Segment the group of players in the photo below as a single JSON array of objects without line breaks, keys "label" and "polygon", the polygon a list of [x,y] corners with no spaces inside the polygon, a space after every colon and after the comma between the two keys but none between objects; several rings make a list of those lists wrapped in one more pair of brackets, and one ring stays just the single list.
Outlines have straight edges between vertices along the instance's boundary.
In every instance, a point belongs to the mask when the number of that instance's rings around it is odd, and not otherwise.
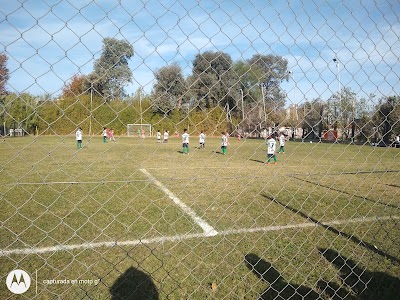
[{"label": "group of players", "polygon": [[[114,130],[112,128],[108,128],[104,127],[102,137],[103,135],[103,142],[106,143],[108,143],[107,142],[108,137],[110,141],[116,142],[114,134]],[[79,127],[76,132],[75,135],[76,135],[77,149],[82,149],[83,147],[83,141],[82,143],[83,137],[83,133],[81,128]]]},{"label": "group of players", "polygon": [[276,145],[277,141],[276,141],[275,137],[278,136],[278,138],[280,146],[278,153],[285,153],[284,150],[284,146],[286,141],[286,137],[283,133],[279,133],[277,134],[273,134],[269,136],[266,142],[267,146],[267,165],[269,165],[272,158],[274,161],[275,166],[277,162],[276,151]]},{"label": "group of players", "polygon": [[[189,141],[190,135],[188,134],[187,129],[184,129],[184,133],[182,135],[182,153],[185,154],[189,154]],[[167,143],[169,138],[169,131],[166,129],[163,135],[163,140],[161,140],[162,136],[162,135],[159,129],[156,135],[157,143]],[[205,135],[203,131],[201,131],[199,138],[199,149],[204,149],[205,147]],[[179,136],[179,133],[175,132],[174,136],[177,137]]]},{"label": "group of players", "polygon": [[[278,137],[279,143],[279,149],[278,153],[285,153],[284,148],[286,140],[286,136],[282,132],[276,133],[270,135],[266,141],[267,147],[267,166],[270,162],[272,158],[275,166],[277,162],[276,151],[276,146],[277,142],[276,137]],[[189,140],[190,136],[187,131],[187,129],[184,129],[184,133],[182,135],[182,154],[189,154]],[[228,138],[230,137],[229,133],[221,132],[221,154],[225,155],[227,152],[227,148],[229,144]],[[205,149],[205,135],[202,130],[199,137],[199,149]],[[161,133],[159,130],[157,133],[157,142],[161,144]],[[165,131],[164,138],[163,142],[168,142],[168,131]],[[238,141],[240,141],[240,135],[238,135]]]},{"label": "group of players", "polygon": [[[267,164],[269,165],[272,158],[275,166],[277,162],[276,151],[276,146],[277,142],[276,137],[278,137],[280,147],[278,153],[284,153],[284,147],[286,139],[285,135],[282,133],[275,133],[270,135],[266,141],[267,147]],[[187,129],[184,129],[184,133],[182,135],[182,153],[189,155],[189,140],[190,136],[187,131]],[[229,133],[221,132],[221,154],[225,155],[227,152],[227,148],[229,144]],[[110,140],[115,142],[114,131],[113,129],[108,129],[104,127],[103,130],[103,142],[106,143],[108,137]],[[156,135],[157,143],[167,143],[169,138],[169,133],[166,129],[163,136],[163,141],[161,141],[162,135],[159,129]],[[76,132],[77,149],[83,148],[82,141],[82,129],[80,127]],[[206,136],[202,130],[199,136],[199,149],[205,149],[205,142]],[[238,141],[240,141],[240,135],[238,135]],[[176,137],[180,135],[175,134]],[[145,135],[141,132],[140,133],[144,135]]]}]

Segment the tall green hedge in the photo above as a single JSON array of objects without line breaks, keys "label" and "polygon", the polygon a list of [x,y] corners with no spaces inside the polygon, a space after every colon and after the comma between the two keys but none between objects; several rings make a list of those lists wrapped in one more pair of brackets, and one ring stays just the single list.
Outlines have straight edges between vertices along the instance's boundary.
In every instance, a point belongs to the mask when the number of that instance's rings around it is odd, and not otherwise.
[{"label": "tall green hedge", "polygon": [[103,127],[113,128],[116,135],[122,135],[126,134],[127,124],[139,123],[152,124],[155,131],[159,130],[163,131],[168,130],[173,134],[175,131],[182,132],[184,128],[188,128],[192,134],[198,134],[203,131],[210,135],[217,135],[222,131],[231,130],[231,125],[226,119],[226,112],[222,109],[218,107],[206,110],[199,111],[193,110],[188,111],[176,110],[168,115],[163,115],[153,112],[151,108],[151,102],[147,99],[139,103],[139,101],[125,101],[115,100],[108,103],[98,96],[91,99],[90,95],[83,95],[79,97],[73,97],[62,99],[55,101],[48,101],[38,104],[36,111],[38,116],[37,127],[39,134],[48,134],[65,135],[70,134],[75,131],[77,127],[81,127],[85,134],[88,134],[91,127],[91,134],[96,135],[101,135]]}]

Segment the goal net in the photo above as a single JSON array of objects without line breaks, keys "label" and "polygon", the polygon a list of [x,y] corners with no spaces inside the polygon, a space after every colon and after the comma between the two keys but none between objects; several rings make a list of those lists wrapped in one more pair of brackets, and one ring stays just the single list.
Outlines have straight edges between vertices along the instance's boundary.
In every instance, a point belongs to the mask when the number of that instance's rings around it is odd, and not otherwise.
[{"label": "goal net", "polygon": [[127,124],[127,136],[132,137],[140,137],[142,138],[147,137],[151,137],[152,135],[152,125],[150,124]]}]

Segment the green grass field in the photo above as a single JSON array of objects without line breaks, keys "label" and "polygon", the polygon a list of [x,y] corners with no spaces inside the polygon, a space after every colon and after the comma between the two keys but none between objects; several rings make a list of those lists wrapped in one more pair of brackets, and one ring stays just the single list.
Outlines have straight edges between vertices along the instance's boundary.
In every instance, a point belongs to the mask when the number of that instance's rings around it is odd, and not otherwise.
[{"label": "green grass field", "polygon": [[[220,138],[207,138],[206,149],[196,149],[198,137],[191,137],[190,155],[182,155],[180,139],[171,138],[168,144],[157,144],[155,139],[118,138],[116,143],[102,143],[102,137],[84,138],[84,149],[77,150],[73,137],[25,137],[0,140],[1,225],[0,229],[1,299],[200,299],[273,299],[279,295],[284,299],[397,299],[400,286],[400,149],[336,144],[287,142],[284,154],[278,154],[278,165],[266,165],[266,147],[263,140],[230,140],[227,155],[219,154]],[[4,285],[8,273],[14,269],[22,269],[28,272],[32,280],[30,289],[21,296],[14,296]],[[216,231],[211,234],[205,232],[202,223]]]}]

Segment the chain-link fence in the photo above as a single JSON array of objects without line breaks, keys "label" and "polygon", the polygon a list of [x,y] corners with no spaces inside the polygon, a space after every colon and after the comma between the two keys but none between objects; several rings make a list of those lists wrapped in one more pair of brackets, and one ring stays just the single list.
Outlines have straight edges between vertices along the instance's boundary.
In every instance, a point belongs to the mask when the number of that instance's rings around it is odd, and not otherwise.
[{"label": "chain-link fence", "polygon": [[202,1],[44,0],[10,1],[0,0],[0,89],[1,151],[0,274],[2,299],[391,299],[398,299],[400,291],[400,176],[399,19],[400,7],[396,1]]}]

